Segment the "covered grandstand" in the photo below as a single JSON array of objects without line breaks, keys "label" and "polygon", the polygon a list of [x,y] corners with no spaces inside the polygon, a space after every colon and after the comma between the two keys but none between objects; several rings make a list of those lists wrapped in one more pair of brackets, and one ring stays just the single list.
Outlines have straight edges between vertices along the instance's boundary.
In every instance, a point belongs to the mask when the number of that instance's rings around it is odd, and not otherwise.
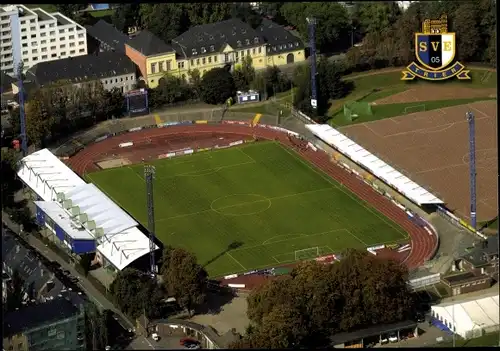
[{"label": "covered grandstand", "polygon": [[474,300],[444,303],[437,305],[431,307],[433,318],[441,323],[445,327],[466,339],[479,337],[486,333],[497,331],[499,328],[499,297],[498,292],[493,295]]},{"label": "covered grandstand", "polygon": [[305,127],[310,131],[318,138],[355,162],[377,177],[382,180],[419,206],[426,205],[438,205],[443,204],[443,201],[380,159],[340,132],[329,125],[310,124]]},{"label": "covered grandstand", "polygon": [[18,177],[37,195],[36,208],[36,218],[39,225],[47,228],[55,235],[61,244],[67,247],[72,253],[79,254],[96,252],[96,257],[103,266],[121,270],[139,258],[149,253],[149,239],[138,227],[138,223],[103,193],[94,184],[88,184],[47,149],[43,149],[23,158],[19,163]]}]

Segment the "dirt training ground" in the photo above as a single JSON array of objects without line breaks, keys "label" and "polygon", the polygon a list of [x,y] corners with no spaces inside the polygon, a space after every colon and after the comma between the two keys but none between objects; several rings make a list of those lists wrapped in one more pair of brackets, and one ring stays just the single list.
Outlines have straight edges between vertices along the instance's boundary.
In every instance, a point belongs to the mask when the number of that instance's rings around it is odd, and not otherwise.
[{"label": "dirt training ground", "polygon": [[415,113],[399,117],[349,126],[340,129],[359,144],[380,157],[391,165],[407,174],[412,180],[425,187],[446,202],[448,207],[462,217],[469,218],[470,213],[469,194],[469,130],[465,115],[469,111],[474,112],[476,124],[477,207],[478,221],[492,220],[497,214],[497,160],[498,156],[496,138],[497,122],[496,101],[485,101],[447,108]]}]

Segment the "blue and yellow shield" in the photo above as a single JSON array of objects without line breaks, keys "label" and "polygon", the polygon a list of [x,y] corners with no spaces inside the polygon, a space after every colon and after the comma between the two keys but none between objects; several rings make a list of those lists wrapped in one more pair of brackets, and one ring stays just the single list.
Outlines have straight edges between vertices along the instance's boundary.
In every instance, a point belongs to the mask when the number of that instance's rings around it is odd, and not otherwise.
[{"label": "blue and yellow shield", "polygon": [[432,71],[438,71],[444,69],[453,62],[455,55],[455,33],[431,34],[415,33],[415,43],[416,57],[419,63],[424,67]]}]

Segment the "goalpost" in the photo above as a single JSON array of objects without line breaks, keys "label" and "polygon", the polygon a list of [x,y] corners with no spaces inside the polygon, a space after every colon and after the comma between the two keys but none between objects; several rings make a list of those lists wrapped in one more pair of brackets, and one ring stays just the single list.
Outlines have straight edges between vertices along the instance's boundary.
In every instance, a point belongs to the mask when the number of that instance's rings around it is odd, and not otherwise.
[{"label": "goalpost", "polygon": [[320,256],[320,252],[319,247],[313,247],[305,249],[297,250],[293,253],[295,253],[295,261],[298,261],[312,259]]}]

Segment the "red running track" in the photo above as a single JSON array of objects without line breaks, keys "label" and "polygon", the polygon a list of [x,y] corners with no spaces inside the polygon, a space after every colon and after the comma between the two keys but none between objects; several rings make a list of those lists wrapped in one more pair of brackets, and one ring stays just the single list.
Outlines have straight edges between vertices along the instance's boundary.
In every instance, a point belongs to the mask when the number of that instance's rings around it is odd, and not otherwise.
[{"label": "red running track", "polygon": [[[289,139],[286,133],[267,128],[232,124],[220,124],[216,125],[200,124],[195,125],[173,126],[156,129],[147,129],[118,136],[90,145],[68,160],[69,166],[76,172],[81,175],[98,160],[100,156],[107,154],[111,151],[116,154],[116,146],[121,143],[130,142],[138,143],[142,142],[160,140],[160,138],[175,135],[211,132],[235,134],[258,137],[271,140],[278,140],[283,144],[294,149],[305,158],[322,170],[391,220],[397,223],[409,234],[411,247],[410,253],[403,260],[410,271],[422,265],[433,256],[437,247],[437,236],[429,234],[426,230],[410,220],[405,212],[361,180],[332,163],[326,153],[320,150],[302,149],[296,148]],[[126,148],[125,152],[130,152],[131,148]]]}]

